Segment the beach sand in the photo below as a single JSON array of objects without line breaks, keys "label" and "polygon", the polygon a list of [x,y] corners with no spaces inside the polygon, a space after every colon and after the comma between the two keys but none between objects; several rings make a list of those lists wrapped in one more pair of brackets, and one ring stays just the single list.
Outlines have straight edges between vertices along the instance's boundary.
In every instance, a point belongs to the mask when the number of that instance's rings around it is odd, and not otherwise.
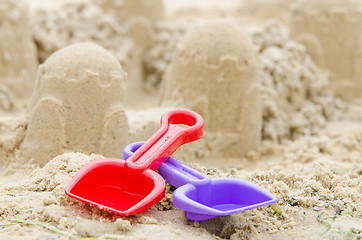
[{"label": "beach sand", "polygon": [[[296,42],[298,34],[289,29],[291,16],[299,18],[298,11],[289,9],[292,1],[273,0],[267,3],[229,0],[222,4],[218,1],[182,1],[168,0],[164,2],[122,1],[104,1],[126,10],[130,14],[116,15],[98,1],[84,0],[71,2],[32,0],[26,1],[27,7],[16,0],[6,0],[0,4],[0,41],[2,45],[0,73],[0,239],[276,239],[361,239],[362,233],[362,101],[357,94],[349,95],[351,87],[335,89],[346,82],[355,89],[360,88],[358,70],[330,69],[344,59],[335,58],[333,64],[321,64],[324,55],[316,55],[318,48],[311,48],[310,42]],[[202,115],[205,122],[204,138],[180,147],[173,156],[210,177],[233,177],[245,179],[261,186],[278,198],[277,204],[204,221],[192,221],[187,219],[184,212],[171,204],[174,187],[167,186],[165,197],[144,213],[123,217],[68,197],[64,191],[73,176],[85,165],[93,160],[105,157],[122,158],[122,149],[129,143],[146,140],[158,129],[161,115],[172,108],[190,108]],[[330,11],[341,17],[341,23],[350,24],[343,19],[355,17],[354,12],[349,15],[350,8],[334,8]],[[5,36],[13,29],[20,32],[11,41]],[[163,14],[144,13],[146,9],[163,9]],[[313,35],[314,42],[321,38],[322,47],[325,35]],[[349,42],[358,42],[351,33]],[[337,7],[342,1],[335,0],[332,5]],[[358,53],[351,62],[358,64]],[[20,11],[29,11],[21,17]],[[279,14],[269,14],[279,10]]]}]

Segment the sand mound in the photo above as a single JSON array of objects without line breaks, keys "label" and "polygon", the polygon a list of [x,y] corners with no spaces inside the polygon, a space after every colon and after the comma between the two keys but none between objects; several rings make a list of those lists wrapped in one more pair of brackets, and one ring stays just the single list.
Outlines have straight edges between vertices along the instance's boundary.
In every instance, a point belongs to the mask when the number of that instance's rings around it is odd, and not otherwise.
[{"label": "sand mound", "polygon": [[263,139],[269,139],[275,141],[281,141],[287,139],[293,139],[299,136],[315,134],[321,129],[325,127],[327,121],[337,119],[342,116],[344,107],[341,101],[335,99],[332,92],[328,89],[329,81],[325,73],[317,67],[306,52],[305,47],[290,40],[285,36],[285,32],[279,21],[269,21],[262,31],[253,33],[254,44],[260,47],[258,54],[262,69],[260,73],[263,101]]}]

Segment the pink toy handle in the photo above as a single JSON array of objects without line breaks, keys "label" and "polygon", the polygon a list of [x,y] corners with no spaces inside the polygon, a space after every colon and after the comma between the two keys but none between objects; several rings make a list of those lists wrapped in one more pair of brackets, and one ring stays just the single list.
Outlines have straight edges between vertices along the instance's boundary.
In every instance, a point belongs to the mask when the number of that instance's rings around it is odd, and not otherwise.
[{"label": "pink toy handle", "polygon": [[[182,109],[175,109],[177,110],[172,110],[162,115],[161,120],[160,129],[128,158],[126,162],[127,166],[133,169],[141,170],[142,171],[148,168],[155,170],[172,154],[183,144],[200,139],[203,134],[203,126],[204,124],[201,116],[193,111]],[[176,124],[188,125],[188,127],[182,127]]]}]

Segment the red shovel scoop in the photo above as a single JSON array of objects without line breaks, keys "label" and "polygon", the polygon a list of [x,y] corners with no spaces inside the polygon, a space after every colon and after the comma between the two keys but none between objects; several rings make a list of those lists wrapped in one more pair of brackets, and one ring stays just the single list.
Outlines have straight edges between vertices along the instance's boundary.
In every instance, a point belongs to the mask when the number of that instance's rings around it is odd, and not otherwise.
[{"label": "red shovel scoop", "polygon": [[[179,109],[170,111],[162,115],[160,129],[133,154],[126,161],[119,159],[104,158],[95,160],[84,166],[73,178],[65,190],[67,195],[91,205],[122,215],[131,215],[144,212],[150,207],[158,202],[163,198],[165,191],[165,181],[155,170],[181,145],[201,138],[203,134],[203,121],[200,115],[194,112],[187,110]],[[186,128],[176,124],[188,125]]]}]

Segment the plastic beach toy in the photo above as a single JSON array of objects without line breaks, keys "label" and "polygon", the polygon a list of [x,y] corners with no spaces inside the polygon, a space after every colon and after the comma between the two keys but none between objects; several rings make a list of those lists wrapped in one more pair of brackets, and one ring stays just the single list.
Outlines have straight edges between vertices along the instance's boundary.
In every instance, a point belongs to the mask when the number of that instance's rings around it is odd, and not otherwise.
[{"label": "plastic beach toy", "polygon": [[[201,138],[203,134],[203,120],[198,114],[188,110],[183,110],[179,109],[170,111],[162,115],[160,129],[147,141],[126,161],[118,159],[105,158],[95,160],[84,166],[73,178],[65,190],[67,195],[91,205],[122,215],[131,215],[143,212],[163,198],[165,191],[165,181],[155,170],[181,145]],[[182,127],[176,124],[188,125],[189,127]]]},{"label": "plastic beach toy", "polygon": [[[271,204],[278,201],[276,197],[264,189],[257,185],[244,179],[228,177],[216,178],[212,179],[179,161],[170,157],[157,169],[163,178],[170,184],[178,188],[173,192],[173,202],[174,206],[186,211],[186,217],[191,220],[200,221],[236,213]],[[143,142],[137,142],[128,145],[123,151],[123,155],[125,159],[127,158],[143,144]]]}]

